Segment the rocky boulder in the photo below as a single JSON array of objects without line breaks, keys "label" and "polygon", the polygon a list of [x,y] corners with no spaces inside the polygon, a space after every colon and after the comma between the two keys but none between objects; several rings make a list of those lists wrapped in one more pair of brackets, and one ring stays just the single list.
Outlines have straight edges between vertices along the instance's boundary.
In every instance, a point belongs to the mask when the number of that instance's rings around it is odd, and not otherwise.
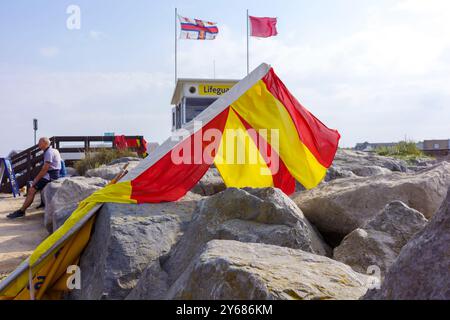
[{"label": "rocky boulder", "polygon": [[[99,166],[101,167],[93,169],[88,169],[85,175],[87,177],[99,177],[106,180],[111,180],[115,178],[121,171],[125,164],[126,163],[115,163],[117,164]],[[129,171],[134,168],[139,164],[139,161],[129,161],[128,164],[127,170]]]},{"label": "rocky boulder", "polygon": [[328,182],[337,179],[345,178],[349,178],[356,177],[356,175],[351,171],[340,168],[339,167],[331,166],[332,167],[328,168],[327,173],[324,179],[325,182]]},{"label": "rocky boulder", "polygon": [[190,194],[176,202],[149,204],[125,204],[105,203],[97,216],[94,231],[89,242],[80,259],[80,267],[83,272],[81,290],[73,290],[69,298],[74,299],[124,299],[136,285],[142,273],[147,266],[152,264],[159,265],[166,255],[181,236],[192,216],[196,203],[201,197],[194,194]]},{"label": "rocky boulder", "polygon": [[[49,232],[51,233],[60,227],[77,207],[79,202],[83,200],[97,190],[103,187],[107,184],[106,180],[99,178],[89,178],[78,176],[80,177],[71,177],[57,180],[47,185],[44,189],[45,191],[50,186],[50,190],[43,192],[46,196],[44,219],[44,224]],[[50,200],[50,194],[53,194]]]},{"label": "rocky boulder", "polygon": [[222,240],[209,241],[200,254],[194,258],[186,270],[170,289],[165,299],[217,299],[280,300],[296,299],[306,300],[329,299],[358,299],[367,291],[368,277],[353,271],[350,267],[325,257],[294,249],[264,244]]},{"label": "rocky boulder", "polygon": [[403,248],[394,264],[391,267],[385,278],[380,290],[371,290],[366,297],[367,299],[410,300],[430,300],[435,299],[446,300],[450,300],[450,187],[446,198],[439,210],[425,228],[414,236]]},{"label": "rocky boulder", "polygon": [[225,184],[217,168],[210,168],[196,185],[193,187],[191,191],[198,194],[206,196],[210,196],[225,190],[226,188]]},{"label": "rocky boulder", "polygon": [[333,162],[333,166],[338,167],[345,170],[351,171],[358,175],[354,170],[358,170],[362,167],[370,167],[375,166],[380,167],[396,172],[407,172],[407,163],[402,160],[389,157],[381,156],[374,153],[350,150],[342,149],[338,149]]},{"label": "rocky boulder", "polygon": [[187,266],[191,260],[208,241],[215,239],[221,239],[270,244],[298,249],[322,255],[330,255],[330,249],[323,241],[321,237],[310,224],[292,200],[280,190],[275,188],[255,189],[241,189],[229,188],[223,192],[204,199],[199,203],[193,219],[185,233],[171,254],[164,268],[170,271],[171,280],[177,278]]},{"label": "rocky boulder", "polygon": [[381,213],[376,216],[360,229],[355,230],[345,237],[341,244],[334,251],[333,259],[340,261],[350,266],[357,272],[366,273],[370,266],[375,266],[380,268],[382,279],[386,272],[394,262],[403,246],[418,232],[424,228],[428,221],[420,212],[410,208],[400,201],[395,201],[388,204]]},{"label": "rocky boulder", "polygon": [[109,166],[117,164],[123,164],[131,162],[137,162],[141,161],[141,159],[137,157],[124,157],[116,159],[115,159],[111,161],[108,165]]},{"label": "rocky boulder", "polygon": [[324,236],[339,243],[342,238],[357,228],[362,227],[377,214],[389,203],[396,200],[400,201],[424,214],[426,218],[431,218],[445,198],[447,189],[450,184],[450,164],[445,162],[418,173],[398,173],[394,172],[388,175],[340,179],[321,185],[314,189],[297,193],[291,197],[303,212],[310,222],[314,224]]}]

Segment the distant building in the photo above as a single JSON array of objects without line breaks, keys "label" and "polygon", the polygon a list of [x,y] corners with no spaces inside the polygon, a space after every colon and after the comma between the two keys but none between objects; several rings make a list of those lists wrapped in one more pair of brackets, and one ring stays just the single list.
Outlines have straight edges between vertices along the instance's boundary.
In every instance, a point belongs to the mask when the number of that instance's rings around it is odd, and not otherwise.
[{"label": "distant building", "polygon": [[433,140],[424,140],[423,144],[423,148],[422,150],[425,154],[438,157],[443,156],[448,156],[450,153],[450,139],[440,140],[435,140],[437,139]]},{"label": "distant building", "polygon": [[235,85],[240,80],[222,79],[178,79],[176,84],[171,103],[174,107],[172,109],[172,131],[177,130],[195,118],[199,114]]}]

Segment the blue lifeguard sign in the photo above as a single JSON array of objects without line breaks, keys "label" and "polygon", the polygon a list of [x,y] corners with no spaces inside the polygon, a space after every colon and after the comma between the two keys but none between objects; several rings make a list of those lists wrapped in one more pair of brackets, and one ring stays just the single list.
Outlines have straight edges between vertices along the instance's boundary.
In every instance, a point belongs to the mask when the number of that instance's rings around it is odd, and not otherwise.
[{"label": "blue lifeguard sign", "polygon": [[11,164],[10,160],[5,158],[0,158],[0,184],[3,179],[4,174],[6,173],[6,178],[9,180],[14,197],[19,196],[20,194],[14,171]]}]

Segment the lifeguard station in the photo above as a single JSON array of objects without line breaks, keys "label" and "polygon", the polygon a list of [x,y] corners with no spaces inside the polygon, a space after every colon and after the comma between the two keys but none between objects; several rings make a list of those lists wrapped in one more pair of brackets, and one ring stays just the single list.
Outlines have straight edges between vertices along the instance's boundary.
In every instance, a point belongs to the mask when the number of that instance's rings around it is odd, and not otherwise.
[{"label": "lifeguard station", "polygon": [[172,109],[172,131],[176,130],[192,120],[200,113],[212,104],[216,100],[234,86],[240,80],[224,79],[205,79],[181,78],[177,80],[171,103],[174,107]]}]

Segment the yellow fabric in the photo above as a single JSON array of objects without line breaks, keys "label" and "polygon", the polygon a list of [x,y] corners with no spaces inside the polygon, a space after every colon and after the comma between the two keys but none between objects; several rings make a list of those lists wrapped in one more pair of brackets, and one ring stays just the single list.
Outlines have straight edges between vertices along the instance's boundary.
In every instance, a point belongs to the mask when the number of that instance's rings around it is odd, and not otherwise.
[{"label": "yellow fabric", "polygon": [[315,188],[322,180],[326,173],[326,168],[318,162],[314,156],[302,142],[299,137],[294,123],[287,110],[280,101],[275,98],[267,89],[263,81],[260,80],[235,102],[230,106],[256,130],[267,129],[267,141],[272,141],[270,129],[279,129],[279,154],[284,163],[293,177],[308,189]]},{"label": "yellow fabric", "polygon": [[272,175],[264,159],[261,155],[255,143],[234,111],[231,108],[227,120],[223,133],[217,154],[214,160],[214,162],[222,177],[227,187],[234,187],[238,188],[249,187],[269,187],[273,186],[273,182]]},{"label": "yellow fabric", "polygon": [[[29,264],[32,268],[34,277],[42,275],[47,275],[46,280],[39,291],[43,292],[35,298],[41,298],[45,296],[46,289],[51,287],[61,276],[65,276],[65,271],[69,265],[74,264],[79,257],[79,255],[89,239],[90,228],[92,221],[84,225],[82,229],[56,248],[51,253],[47,258],[35,265],[42,255],[49,251],[57,243],[93,208],[98,204],[107,202],[124,203],[136,203],[136,200],[130,199],[132,187],[130,181],[110,184],[94,193],[80,203],[78,207],[65,222],[62,226],[40,244],[31,255],[29,260]],[[23,273],[5,289],[0,294],[0,299],[21,298],[29,299],[29,295],[24,290],[29,283],[28,271]],[[61,249],[57,260],[53,256]]]}]

